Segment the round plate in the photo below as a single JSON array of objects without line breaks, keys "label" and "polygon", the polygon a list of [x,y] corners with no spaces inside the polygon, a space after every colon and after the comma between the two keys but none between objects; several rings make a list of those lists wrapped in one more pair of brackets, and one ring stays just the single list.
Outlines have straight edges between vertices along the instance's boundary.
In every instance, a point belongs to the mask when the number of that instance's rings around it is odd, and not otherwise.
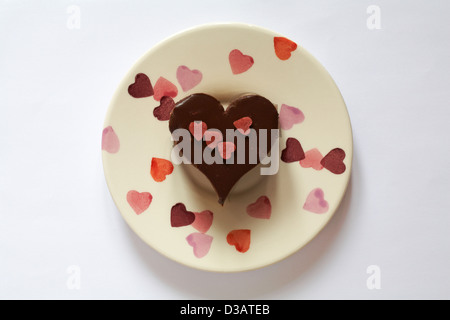
[{"label": "round plate", "polygon": [[[131,69],[120,84],[113,98],[105,120],[102,145],[104,169],[108,186],[117,207],[128,224],[141,239],[163,255],[187,266],[208,271],[231,272],[250,270],[266,266],[287,257],[304,246],[326,225],[341,202],[349,181],[352,156],[352,138],[351,125],[345,104],[338,89],[328,73],[307,51],[293,41],[266,29],[244,24],[229,23],[200,26],[175,35],[157,45],[142,57]],[[172,141],[164,111],[170,107],[170,96],[175,102],[194,93],[207,93],[224,102],[247,92],[263,95],[277,106],[280,116],[280,160],[278,174],[261,176],[258,168],[253,169],[237,183],[223,206],[218,203],[217,196],[202,174],[190,165],[173,165],[171,161]]]}]

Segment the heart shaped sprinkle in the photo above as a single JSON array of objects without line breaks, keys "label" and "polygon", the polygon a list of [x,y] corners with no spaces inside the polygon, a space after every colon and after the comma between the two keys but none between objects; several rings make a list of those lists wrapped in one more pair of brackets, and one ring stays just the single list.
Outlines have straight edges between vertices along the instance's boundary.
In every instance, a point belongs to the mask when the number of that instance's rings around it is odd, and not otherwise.
[{"label": "heart shaped sprinkle", "polygon": [[152,96],[154,93],[154,91],[149,78],[146,74],[142,73],[140,73],[135,76],[135,82],[128,87],[128,92],[132,97],[137,98],[143,98]]},{"label": "heart shaped sprinkle", "polygon": [[254,63],[254,59],[250,56],[248,55],[244,55],[240,50],[236,49],[233,49],[229,54],[229,61],[231,68],[233,74],[240,74],[250,69]]},{"label": "heart shaped sprinkle", "polygon": [[166,121],[170,119],[170,115],[175,106],[175,102],[174,101],[171,97],[167,96],[163,96],[160,100],[160,105],[153,110],[153,114],[158,120],[162,121]]},{"label": "heart shaped sprinkle", "polygon": [[250,128],[252,124],[253,120],[249,117],[243,117],[233,122],[234,125],[239,132],[244,135],[248,135],[250,132]]},{"label": "heart shaped sprinkle", "polygon": [[173,83],[166,79],[162,77],[160,77],[157,81],[154,87],[154,98],[156,101],[160,101],[163,96],[168,96],[172,98],[176,97],[178,93],[178,89],[177,88]]},{"label": "heart shaped sprinkle", "polygon": [[113,154],[118,152],[120,148],[120,143],[118,138],[115,132],[111,126],[107,126],[103,131],[102,136],[102,150],[104,150],[109,153]]},{"label": "heart shaped sprinkle", "polygon": [[324,193],[322,189],[318,188],[316,188],[310,192],[307,198],[303,207],[306,210],[314,213],[321,214],[325,213],[327,212],[329,208],[329,204],[328,203],[324,198]]},{"label": "heart shaped sprinkle", "polygon": [[173,164],[168,160],[154,157],[151,162],[151,168],[150,172],[153,179],[157,182],[161,182],[165,180],[167,175],[169,175],[173,172],[174,168]]},{"label": "heart shaped sprinkle", "polygon": [[223,137],[220,131],[214,130],[206,130],[204,134],[204,138],[206,143],[208,147],[212,149],[216,148],[220,141],[221,143],[223,138]]},{"label": "heart shaped sprinkle", "polygon": [[207,124],[201,121],[193,121],[195,122],[191,122],[189,126],[189,130],[195,139],[195,140],[199,141],[203,140],[203,136],[204,134],[207,130]]},{"label": "heart shaped sprinkle", "polygon": [[289,163],[299,161],[304,159],[305,155],[302,147],[300,143],[297,139],[293,138],[288,138],[286,142],[286,148],[282,151],[281,160],[287,163]]},{"label": "heart shaped sprinkle", "polygon": [[233,153],[236,149],[236,145],[232,142],[219,142],[218,145],[218,150],[221,157],[225,160],[230,159]]},{"label": "heart shaped sprinkle", "polygon": [[239,252],[244,253],[248,251],[250,247],[251,230],[245,229],[241,229],[237,230],[233,230],[229,232],[226,238],[229,245],[231,245],[235,246],[236,250]]},{"label": "heart shaped sprinkle", "polygon": [[280,121],[280,125],[283,130],[288,130],[292,128],[294,124],[298,124],[303,122],[305,118],[303,112],[299,109],[295,107],[289,106],[285,104],[282,104],[280,111],[280,115],[279,117]]},{"label": "heart shaped sprinkle", "polygon": [[195,219],[191,226],[195,228],[195,229],[202,233],[206,233],[210,228],[212,224],[213,220],[213,212],[212,212],[208,210],[204,210],[206,211],[198,212],[194,212],[195,216]]},{"label": "heart shaped sprinkle", "polygon": [[177,203],[172,207],[171,212],[171,226],[174,227],[181,227],[191,225],[195,220],[195,215],[193,212],[187,211],[185,205],[181,203]]},{"label": "heart shaped sprinkle", "polygon": [[252,217],[262,219],[270,219],[272,210],[271,203],[268,197],[266,196],[261,196],[253,203],[247,206],[247,214]]},{"label": "heart shaped sprinkle", "polygon": [[138,191],[132,190],[127,193],[127,201],[136,214],[139,215],[141,214],[148,209],[151,203],[153,198],[151,194],[147,192],[139,193]]},{"label": "heart shaped sprinkle", "polygon": [[297,48],[297,44],[294,42],[284,37],[274,37],[274,47],[276,55],[280,60],[288,60],[291,56],[291,52],[295,51]]},{"label": "heart shaped sprinkle", "polygon": [[321,161],[323,158],[323,156],[317,148],[315,148],[310,150],[305,153],[305,158],[302,160],[300,160],[300,165],[304,168],[312,168],[316,170],[322,170],[323,168]]},{"label": "heart shaped sprinkle", "polygon": [[336,149],[331,150],[320,162],[322,166],[331,172],[335,174],[341,174],[346,171],[346,167],[342,160],[344,160],[346,155],[344,151],[345,150],[343,150],[339,148],[334,148]]},{"label": "heart shaped sprinkle", "polygon": [[207,255],[210,249],[213,238],[212,236],[201,233],[192,233],[186,237],[186,241],[187,241],[189,245],[193,247],[193,252],[195,257],[200,258],[201,258]]},{"label": "heart shaped sprinkle", "polygon": [[177,79],[183,91],[185,92],[192,89],[200,83],[202,79],[202,73],[198,70],[192,70],[188,68],[189,67],[182,65],[184,66],[179,66],[176,73]]}]

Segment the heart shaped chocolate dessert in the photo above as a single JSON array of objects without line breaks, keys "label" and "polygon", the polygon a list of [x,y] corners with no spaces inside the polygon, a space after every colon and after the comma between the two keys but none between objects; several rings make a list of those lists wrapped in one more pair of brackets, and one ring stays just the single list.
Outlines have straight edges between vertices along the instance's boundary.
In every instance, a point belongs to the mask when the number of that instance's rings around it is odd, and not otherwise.
[{"label": "heart shaped chocolate dessert", "polygon": [[270,152],[274,143],[278,141],[278,113],[274,105],[267,99],[258,95],[246,95],[235,100],[225,109],[219,101],[210,95],[199,93],[188,96],[177,103],[171,114],[169,122],[169,129],[175,144],[172,156],[176,155],[183,159],[179,162],[192,164],[209,179],[219,198],[219,203],[223,205],[232,188],[239,180],[244,175],[259,164]]}]

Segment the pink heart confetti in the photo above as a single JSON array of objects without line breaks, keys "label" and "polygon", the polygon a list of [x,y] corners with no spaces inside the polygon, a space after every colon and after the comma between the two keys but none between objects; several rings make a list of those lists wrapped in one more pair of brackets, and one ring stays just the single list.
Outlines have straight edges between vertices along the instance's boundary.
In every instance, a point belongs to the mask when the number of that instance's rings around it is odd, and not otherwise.
[{"label": "pink heart confetti", "polygon": [[132,190],[127,193],[127,201],[138,216],[148,209],[151,203],[153,198],[151,194],[147,192],[140,193],[140,192],[133,190]]},{"label": "pink heart confetti", "polygon": [[177,79],[183,91],[185,92],[192,89],[200,83],[202,79],[202,73],[198,70],[192,70],[190,69],[186,66],[182,65],[177,68],[177,72],[176,73]]},{"label": "pink heart confetti", "polygon": [[214,129],[210,130],[206,130],[204,134],[204,138],[208,147],[212,149],[216,148],[219,143],[223,141],[223,137],[222,133],[218,130]]},{"label": "pink heart confetti", "polygon": [[247,70],[251,68],[254,63],[254,59],[250,56],[248,55],[244,55],[240,50],[236,49],[233,49],[229,54],[229,61],[232,71],[233,74],[240,74],[247,71]]},{"label": "pink heart confetti", "polygon": [[288,138],[286,142],[286,148],[282,151],[281,160],[288,163],[299,161],[304,159],[305,155],[302,147],[300,143],[297,139],[293,138]]},{"label": "pink heart confetti", "polygon": [[194,212],[195,218],[194,222],[192,223],[192,227],[193,227],[197,230],[202,233],[206,233],[210,228],[212,224],[213,220],[213,212],[212,212],[208,210],[204,210],[206,211],[198,212]]},{"label": "pink heart confetti", "polygon": [[109,153],[113,154],[118,152],[120,148],[120,143],[118,137],[115,132],[111,126],[107,126],[103,131],[102,136],[102,150],[104,150]]},{"label": "pink heart confetti", "polygon": [[250,132],[250,126],[251,126],[253,121],[252,120],[250,117],[243,117],[233,122],[234,125],[240,133],[244,135],[248,135]]},{"label": "pink heart confetti", "polygon": [[320,188],[316,188],[310,192],[307,198],[303,207],[306,210],[314,213],[321,214],[328,212],[329,206],[328,202],[324,199],[324,193],[322,189]]},{"label": "pink heart confetti", "polygon": [[189,130],[194,137],[197,141],[201,141],[203,138],[204,133],[207,131],[207,124],[201,121],[193,121],[195,122],[191,122],[189,126]]},{"label": "pink heart confetti", "polygon": [[287,130],[292,128],[294,124],[298,124],[303,122],[305,118],[304,114],[301,110],[295,107],[289,106],[285,104],[282,104],[279,116],[280,124],[280,125],[283,130]]},{"label": "pink heart confetti", "polygon": [[300,160],[300,165],[304,168],[312,168],[316,170],[322,170],[323,168],[321,161],[323,158],[323,156],[317,148],[315,148],[310,150],[305,153],[305,158],[302,160]]},{"label": "pink heart confetti", "polygon": [[177,88],[173,83],[166,79],[162,77],[160,77],[157,81],[154,87],[154,98],[156,101],[160,101],[163,96],[168,96],[172,98],[176,97],[178,93],[178,89]]},{"label": "pink heart confetti", "polygon": [[270,219],[272,210],[271,203],[268,197],[266,196],[261,196],[253,203],[247,206],[247,211],[248,215],[255,218],[264,219]]},{"label": "pink heart confetti", "polygon": [[226,160],[230,158],[231,158],[232,154],[236,149],[236,147],[234,143],[232,142],[219,142],[218,145],[218,150],[220,154],[221,157]]},{"label": "pink heart confetti", "polygon": [[201,258],[207,255],[210,249],[213,238],[212,236],[204,234],[205,233],[192,233],[186,237],[186,241],[187,241],[189,245],[193,247],[193,252],[195,257],[200,258]]}]

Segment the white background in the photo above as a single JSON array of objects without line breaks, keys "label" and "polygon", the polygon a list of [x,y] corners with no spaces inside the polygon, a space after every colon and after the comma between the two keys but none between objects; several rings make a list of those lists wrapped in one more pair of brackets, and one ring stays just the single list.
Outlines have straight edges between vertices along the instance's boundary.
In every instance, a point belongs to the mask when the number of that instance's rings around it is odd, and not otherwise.
[{"label": "white background", "polygon": [[[450,147],[450,1],[353,0],[267,1],[256,0],[190,1],[74,1],[0,0],[0,299],[421,299],[450,299],[450,238]],[[229,21],[251,23],[274,30],[295,41],[314,55],[333,76],[346,102],[354,129],[354,164],[350,187],[341,207],[323,231],[303,249],[280,263],[255,271],[233,274],[217,274],[190,269],[165,258],[144,244],[123,221],[110,196],[103,175],[101,145],[103,122],[112,95],[125,73],[148,49],[172,34],[199,24]],[[367,26],[369,5],[380,6],[381,29],[370,30]],[[367,285],[368,266],[379,266],[381,288],[370,290]],[[72,4],[80,8],[80,30],[66,27],[71,14],[66,11]],[[80,289],[70,290],[71,265],[79,269]]]}]

